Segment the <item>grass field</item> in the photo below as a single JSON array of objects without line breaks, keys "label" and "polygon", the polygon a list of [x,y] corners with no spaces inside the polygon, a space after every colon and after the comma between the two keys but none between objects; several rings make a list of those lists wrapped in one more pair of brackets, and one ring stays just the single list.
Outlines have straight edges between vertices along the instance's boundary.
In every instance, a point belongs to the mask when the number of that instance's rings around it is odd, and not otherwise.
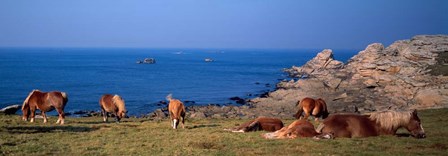
[{"label": "grass field", "polygon": [[[222,130],[226,128],[233,127],[248,120],[230,119],[219,119],[187,120],[185,129],[172,130],[168,120],[155,121],[133,118],[126,119],[121,123],[103,123],[101,118],[96,117],[82,118],[66,118],[66,125],[61,126],[54,124],[56,117],[51,117],[48,124],[43,124],[40,118],[34,123],[21,121],[20,116],[16,115],[11,116],[5,115],[0,115],[0,155],[55,155],[59,154],[76,155],[448,155],[448,109],[434,109],[419,112],[427,137],[426,139],[416,139],[408,137],[385,136],[353,139],[339,138],[332,140],[315,140],[308,138],[302,138],[290,140],[265,140],[259,136],[264,132],[240,133],[230,133]],[[293,120],[285,120],[286,125]],[[399,133],[408,133],[404,130]]]}]

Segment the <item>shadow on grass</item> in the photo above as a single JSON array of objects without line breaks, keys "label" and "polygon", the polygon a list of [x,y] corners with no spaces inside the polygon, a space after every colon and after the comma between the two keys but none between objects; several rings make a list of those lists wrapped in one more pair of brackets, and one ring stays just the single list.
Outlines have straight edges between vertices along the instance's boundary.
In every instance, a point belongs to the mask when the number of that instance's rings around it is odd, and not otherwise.
[{"label": "shadow on grass", "polygon": [[[98,124],[102,124],[107,122],[99,121],[79,121],[77,122],[72,122],[70,123],[83,124],[96,124],[94,125]],[[108,122],[111,123],[113,122]]]},{"label": "shadow on grass", "polygon": [[5,128],[8,132],[9,133],[43,133],[62,132],[88,132],[100,129],[97,127],[93,127],[73,126],[54,126],[50,127],[44,126],[15,126],[13,127],[5,127]]},{"label": "shadow on grass", "polygon": [[411,134],[405,133],[399,133],[395,134],[397,137],[412,137]]},{"label": "shadow on grass", "polygon": [[114,121],[109,121],[105,122],[102,120],[98,120],[100,121],[78,121],[72,122],[70,123],[85,124],[91,124],[95,125],[100,124],[118,124],[131,123],[135,123],[132,121],[122,121],[118,122]]},{"label": "shadow on grass", "polygon": [[201,124],[201,125],[187,126],[186,125],[186,129],[191,129],[202,128],[213,127],[217,127],[221,125],[217,124],[212,124],[204,125],[206,124]]}]

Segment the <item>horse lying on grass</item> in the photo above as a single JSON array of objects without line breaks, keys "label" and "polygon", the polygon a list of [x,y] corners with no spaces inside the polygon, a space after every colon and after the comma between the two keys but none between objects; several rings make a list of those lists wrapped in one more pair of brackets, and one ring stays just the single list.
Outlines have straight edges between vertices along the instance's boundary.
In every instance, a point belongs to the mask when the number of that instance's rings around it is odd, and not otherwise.
[{"label": "horse lying on grass", "polygon": [[259,117],[255,119],[244,123],[237,127],[232,129],[225,129],[223,130],[234,132],[244,132],[257,131],[261,131],[261,130],[273,132],[278,130],[282,128],[284,126],[283,122],[279,119],[275,118],[263,117]]},{"label": "horse lying on grass", "polygon": [[294,116],[295,118],[300,119],[302,118],[302,113],[304,113],[304,119],[307,120],[310,115],[314,116],[315,117],[315,121],[317,121],[319,117],[323,117],[321,118],[324,119],[328,117],[329,113],[327,109],[326,102],[322,99],[315,99],[307,97],[299,101],[296,105],[298,107],[298,111],[297,112]]},{"label": "horse lying on grass", "polygon": [[104,123],[105,122],[107,122],[108,117],[108,113],[112,113],[116,116],[115,117],[116,122],[120,122],[120,120],[126,116],[127,111],[125,107],[125,103],[123,99],[118,95],[105,94],[100,98],[99,102],[101,109]]},{"label": "horse lying on grass", "polygon": [[301,119],[293,122],[289,125],[288,126],[276,131],[275,132],[262,134],[262,137],[266,139],[293,139],[299,137],[299,138],[304,137],[313,137],[319,135],[316,131],[312,123],[308,122],[307,120]]},{"label": "horse lying on grass", "polygon": [[54,110],[55,108],[59,115],[58,119],[56,123],[64,124],[65,114],[64,115],[64,110],[65,106],[68,101],[67,94],[64,92],[53,91],[51,92],[42,92],[38,90],[33,90],[33,91],[29,93],[29,94],[23,103],[22,108],[23,117],[21,118],[25,121],[27,121],[31,113],[31,118],[30,122],[34,122],[35,118],[35,112],[37,108],[41,111],[45,124],[47,121],[47,117],[45,113]]},{"label": "horse lying on grass", "polygon": [[179,123],[179,120],[182,124],[182,128],[186,128],[184,126],[186,112],[184,104],[179,100],[178,99],[174,99],[172,98],[172,94],[169,94],[166,98],[169,102],[168,110],[170,115],[171,123],[173,129],[177,129],[177,127]]},{"label": "horse lying on grass", "polygon": [[320,124],[317,129],[317,132],[324,134],[331,134],[335,137],[345,137],[349,138],[358,137],[366,137],[384,135],[396,135],[396,131],[400,128],[404,128],[408,130],[414,138],[425,138],[426,136],[420,120],[417,114],[416,110],[413,111],[405,111],[401,112],[393,111],[378,112],[372,113],[368,115],[350,114],[335,114],[331,115]]}]

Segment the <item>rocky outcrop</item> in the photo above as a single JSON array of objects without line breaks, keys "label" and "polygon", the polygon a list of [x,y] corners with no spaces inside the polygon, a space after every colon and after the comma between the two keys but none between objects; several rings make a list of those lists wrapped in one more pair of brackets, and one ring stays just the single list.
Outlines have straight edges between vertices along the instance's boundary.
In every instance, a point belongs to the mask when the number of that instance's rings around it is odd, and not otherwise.
[{"label": "rocky outcrop", "polygon": [[[347,112],[358,111],[363,112],[374,111],[378,111],[390,109],[422,109],[431,108],[448,107],[448,70],[446,70],[448,63],[448,36],[444,35],[423,35],[416,36],[409,40],[398,41],[386,48],[382,44],[376,43],[369,45],[365,50],[361,51],[349,60],[346,64],[333,60],[332,54],[331,50],[325,50],[321,52],[314,58],[301,67],[293,67],[286,70],[291,76],[303,79],[280,82],[277,86],[285,90],[290,90],[294,92],[295,96],[281,95],[285,98],[289,98],[300,99],[307,96],[314,97],[320,97],[326,100],[330,110],[334,112]],[[274,99],[282,100],[277,93],[286,91],[274,91],[268,98],[262,99],[258,99],[259,103],[264,103],[270,99]]]},{"label": "rocky outcrop", "polygon": [[326,101],[330,112],[365,112],[401,109],[422,109],[448,107],[448,35],[420,35],[408,40],[398,41],[387,47],[379,43],[372,44],[354,56],[345,64],[340,61],[334,60],[332,50],[326,49],[319,53],[311,60],[301,67],[294,66],[284,71],[297,80],[283,81],[277,84],[277,90],[269,93],[266,97],[261,97],[249,100],[244,106],[196,106],[187,108],[188,117],[197,118],[255,118],[259,116],[286,118],[291,118],[296,111],[295,104],[304,97],[322,98]]},{"label": "rocky outcrop", "polygon": [[21,106],[17,104],[18,105],[14,105],[8,106],[4,108],[0,109],[0,113],[10,115],[15,114],[21,107]]}]

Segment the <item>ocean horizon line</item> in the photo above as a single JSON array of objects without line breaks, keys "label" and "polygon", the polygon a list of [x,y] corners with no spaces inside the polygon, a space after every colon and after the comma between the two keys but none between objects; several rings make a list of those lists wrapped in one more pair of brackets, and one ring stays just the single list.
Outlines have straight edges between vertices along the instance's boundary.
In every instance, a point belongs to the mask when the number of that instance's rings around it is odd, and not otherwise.
[{"label": "ocean horizon line", "polygon": [[252,51],[261,51],[265,52],[274,51],[293,51],[302,52],[306,51],[319,52],[325,49],[330,49],[334,51],[345,51],[362,50],[358,48],[172,48],[142,47],[68,47],[70,46],[64,47],[59,47],[45,46],[41,47],[25,46],[0,46],[0,49],[5,49],[3,50],[10,49],[30,49],[53,50],[84,50],[82,49],[91,50],[96,50],[94,49],[103,50],[107,49],[114,50],[172,50],[179,51],[196,50],[200,50],[204,52],[211,51],[235,51],[248,52],[248,50]]}]

